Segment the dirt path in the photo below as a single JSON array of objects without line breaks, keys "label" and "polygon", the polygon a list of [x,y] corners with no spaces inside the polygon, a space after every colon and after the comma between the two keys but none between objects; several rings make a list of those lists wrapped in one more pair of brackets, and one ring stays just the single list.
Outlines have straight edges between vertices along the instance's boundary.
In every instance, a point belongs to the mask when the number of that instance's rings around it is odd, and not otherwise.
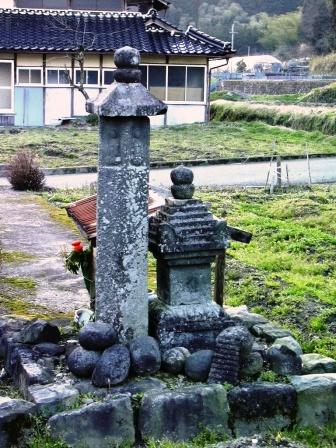
[{"label": "dirt path", "polygon": [[242,106],[247,107],[251,109],[267,109],[276,110],[283,113],[287,113],[287,112],[300,114],[305,115],[330,112],[335,112],[335,107],[326,106],[296,105],[294,104],[290,105],[258,103],[238,101],[234,102],[226,100],[217,100],[212,103],[217,104],[227,104],[231,106]]},{"label": "dirt path", "polygon": [[33,194],[21,192],[15,192],[8,188],[0,188],[0,239],[3,252],[19,252],[31,256],[30,261],[5,263],[2,267],[1,276],[13,278],[27,278],[32,280],[37,284],[31,294],[27,294],[29,302],[57,311],[68,312],[72,313],[76,309],[88,306],[89,298],[80,276],[76,276],[66,272],[64,268],[63,261],[59,254],[62,248],[78,238],[72,231],[51,220],[47,212],[35,202],[35,198]]}]

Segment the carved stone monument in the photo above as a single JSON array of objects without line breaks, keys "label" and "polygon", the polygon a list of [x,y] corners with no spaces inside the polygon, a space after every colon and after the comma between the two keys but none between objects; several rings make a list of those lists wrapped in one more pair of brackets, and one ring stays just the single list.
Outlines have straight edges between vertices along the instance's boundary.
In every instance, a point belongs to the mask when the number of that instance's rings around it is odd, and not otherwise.
[{"label": "carved stone monument", "polygon": [[212,302],[211,293],[211,264],[217,255],[222,253],[228,247],[228,236],[226,222],[215,220],[209,210],[209,205],[193,198],[194,189],[192,171],[184,167],[179,167],[172,171],[171,176],[173,183],[171,190],[173,198],[167,198],[165,204],[150,221],[149,236],[149,247],[157,260],[157,287],[158,299],[150,304],[150,333],[158,339],[162,349],[167,349],[180,346],[185,347],[192,351],[204,348],[214,348],[217,336],[221,331],[232,323],[227,317],[222,307]]},{"label": "carved stone monument", "polygon": [[148,240],[148,186],[149,164],[149,141],[150,125],[148,116],[166,113],[166,105],[151,95],[140,82],[141,74],[139,69],[140,57],[139,51],[126,46],[115,52],[114,60],[117,67],[115,71],[115,82],[93,102],[87,102],[87,111],[99,114],[99,131],[100,137],[98,175],[97,215],[96,305],[96,319],[113,324],[121,340],[126,341],[138,336],[148,334],[147,262]]}]

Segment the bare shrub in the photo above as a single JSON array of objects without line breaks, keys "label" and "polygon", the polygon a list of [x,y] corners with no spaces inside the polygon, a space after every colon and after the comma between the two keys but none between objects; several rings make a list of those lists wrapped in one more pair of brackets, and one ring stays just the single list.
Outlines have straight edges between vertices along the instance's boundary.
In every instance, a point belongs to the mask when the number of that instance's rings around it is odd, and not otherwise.
[{"label": "bare shrub", "polygon": [[26,191],[24,190],[38,191],[42,190],[44,186],[45,180],[45,176],[38,164],[36,160],[36,156],[33,152],[25,151],[19,151],[11,160],[8,166],[7,171],[7,178],[15,190]]}]

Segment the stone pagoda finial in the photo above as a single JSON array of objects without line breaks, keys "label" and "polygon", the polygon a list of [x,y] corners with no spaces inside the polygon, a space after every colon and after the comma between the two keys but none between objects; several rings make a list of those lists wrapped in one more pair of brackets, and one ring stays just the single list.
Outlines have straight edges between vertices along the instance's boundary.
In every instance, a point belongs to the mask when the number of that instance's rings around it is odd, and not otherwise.
[{"label": "stone pagoda finial", "polygon": [[171,187],[171,192],[174,199],[182,199],[180,200],[192,199],[196,187],[192,184],[194,176],[192,170],[181,165],[176,168],[172,170],[170,176],[173,183]]}]

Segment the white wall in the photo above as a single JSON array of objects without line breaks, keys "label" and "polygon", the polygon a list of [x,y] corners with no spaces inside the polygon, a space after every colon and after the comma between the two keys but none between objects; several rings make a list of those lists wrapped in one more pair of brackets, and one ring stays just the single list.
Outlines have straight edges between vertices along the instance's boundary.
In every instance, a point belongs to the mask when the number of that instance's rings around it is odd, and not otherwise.
[{"label": "white wall", "polygon": [[185,105],[181,104],[177,105],[172,104],[168,104],[167,121],[167,125],[186,124],[190,124],[196,122],[205,122],[206,105]]},{"label": "white wall", "polygon": [[45,111],[45,125],[56,125],[60,123],[59,119],[66,117],[70,117],[71,113],[71,88],[46,88]]},{"label": "white wall", "polygon": [[14,5],[14,0],[0,0],[0,7],[3,8],[12,8]]}]

